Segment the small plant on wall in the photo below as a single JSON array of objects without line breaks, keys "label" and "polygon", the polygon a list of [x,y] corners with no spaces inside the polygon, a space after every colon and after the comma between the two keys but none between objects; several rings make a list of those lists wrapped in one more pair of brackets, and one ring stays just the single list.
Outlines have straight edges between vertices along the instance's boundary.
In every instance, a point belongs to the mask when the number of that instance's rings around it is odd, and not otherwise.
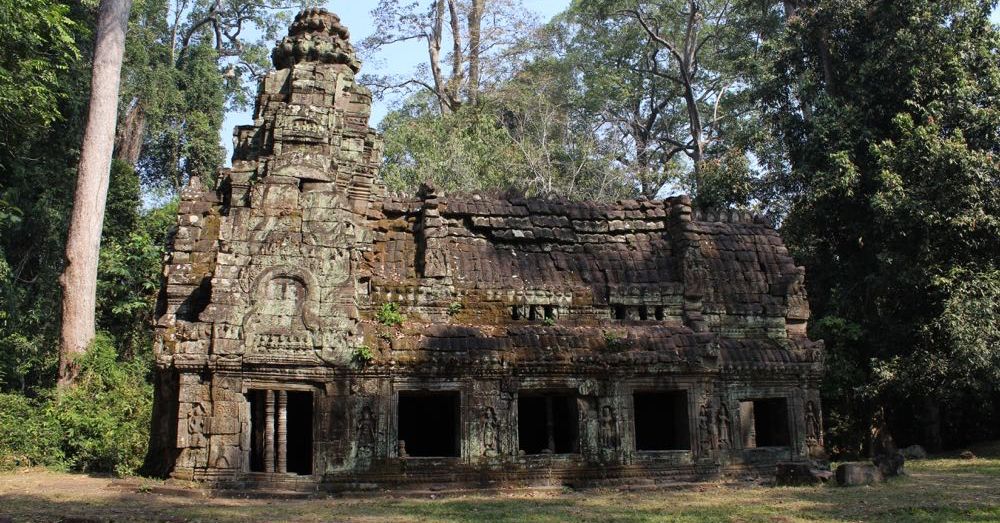
[{"label": "small plant on wall", "polygon": [[377,321],[383,325],[388,326],[397,326],[402,324],[405,320],[404,316],[400,313],[398,304],[393,302],[382,304],[376,314]]},{"label": "small plant on wall", "polygon": [[449,316],[454,316],[462,312],[464,305],[460,302],[455,301],[449,304],[447,308],[447,312]]},{"label": "small plant on wall", "polygon": [[353,349],[352,356],[352,361],[361,366],[366,365],[374,359],[374,351],[366,345],[361,345]]},{"label": "small plant on wall", "polygon": [[620,351],[625,349],[627,344],[625,338],[619,333],[612,331],[604,331],[604,339],[607,349],[614,351]]}]

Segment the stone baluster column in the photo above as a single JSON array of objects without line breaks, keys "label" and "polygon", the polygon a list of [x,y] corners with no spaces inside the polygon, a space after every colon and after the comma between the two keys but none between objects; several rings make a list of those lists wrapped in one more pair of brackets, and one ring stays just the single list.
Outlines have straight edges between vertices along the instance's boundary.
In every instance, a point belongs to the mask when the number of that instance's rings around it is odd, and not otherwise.
[{"label": "stone baluster column", "polygon": [[264,391],[265,397],[265,422],[264,445],[264,470],[267,472],[273,472],[275,468],[275,393],[271,390]]},{"label": "stone baluster column", "polygon": [[277,392],[277,435],[276,439],[277,463],[277,473],[287,473],[287,467],[287,392],[283,390]]}]

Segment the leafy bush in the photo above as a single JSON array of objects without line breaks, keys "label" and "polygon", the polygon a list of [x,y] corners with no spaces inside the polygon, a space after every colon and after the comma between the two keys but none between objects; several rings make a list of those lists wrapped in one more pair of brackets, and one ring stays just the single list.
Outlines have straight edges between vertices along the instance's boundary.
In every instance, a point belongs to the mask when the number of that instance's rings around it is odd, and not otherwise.
[{"label": "leafy bush", "polygon": [[98,335],[91,348],[81,361],[81,372],[76,386],[56,392],[49,405],[48,414],[61,429],[62,447],[71,468],[83,471],[106,471],[124,475],[134,473],[142,464],[149,438],[149,425],[152,407],[152,388],[145,378],[148,366],[139,360],[119,362],[116,350],[107,336]]},{"label": "leafy bush", "polygon": [[388,326],[397,326],[402,324],[405,318],[399,311],[399,307],[397,303],[392,302],[388,303],[382,304],[377,312],[376,317],[377,321],[382,324]]},{"label": "leafy bush", "polygon": [[14,394],[0,394],[0,469],[39,465],[93,472],[112,472],[122,475],[133,474],[141,465],[147,449],[152,402],[152,388],[145,378],[148,366],[141,360],[120,361],[110,338],[102,334],[97,337],[88,353],[80,359],[81,371],[76,386],[53,391],[35,400]]},{"label": "leafy bush", "polygon": [[0,470],[7,470],[18,467],[35,466],[60,466],[64,464],[59,427],[52,418],[46,415],[47,405],[45,400],[32,399],[16,394],[0,394]]}]

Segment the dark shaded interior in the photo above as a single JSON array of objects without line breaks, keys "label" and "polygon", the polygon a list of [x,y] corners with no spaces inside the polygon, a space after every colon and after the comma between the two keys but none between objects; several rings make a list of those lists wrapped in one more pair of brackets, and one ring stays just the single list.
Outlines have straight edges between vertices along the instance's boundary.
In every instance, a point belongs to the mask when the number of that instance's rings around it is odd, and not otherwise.
[{"label": "dark shaded interior", "polygon": [[668,391],[664,392],[637,392],[633,394],[633,401],[636,449],[640,451],[681,450],[690,450],[690,434],[686,391]]},{"label": "dark shaded interior", "polygon": [[312,473],[313,398],[311,392],[287,392],[287,418],[286,446],[287,472],[303,475],[308,475]]},{"label": "dark shaded interior", "polygon": [[398,440],[405,442],[406,456],[415,457],[459,457],[459,420],[460,396],[458,391],[436,392],[417,392],[403,391],[399,393],[397,412],[398,430]]},{"label": "dark shaded interior", "polygon": [[577,402],[575,397],[564,393],[520,393],[518,400],[518,426],[519,448],[527,454],[562,454],[579,452]]},{"label": "dark shaded interior", "polygon": [[265,418],[265,391],[259,390],[252,390],[247,393],[248,400],[250,404],[251,427],[250,472],[264,472],[264,450]]},{"label": "dark shaded interior", "polygon": [[744,403],[752,403],[752,412],[754,440],[750,446],[763,447],[782,447],[791,445],[787,404],[786,398],[770,398],[768,399],[760,399]]}]

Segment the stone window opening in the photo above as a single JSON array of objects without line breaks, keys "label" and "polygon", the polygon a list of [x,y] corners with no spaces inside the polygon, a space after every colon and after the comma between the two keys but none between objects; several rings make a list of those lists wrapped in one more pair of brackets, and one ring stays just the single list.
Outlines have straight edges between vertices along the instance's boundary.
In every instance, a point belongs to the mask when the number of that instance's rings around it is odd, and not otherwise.
[{"label": "stone window opening", "polygon": [[744,448],[775,447],[786,447],[791,445],[787,402],[786,398],[769,398],[765,399],[740,401],[740,425]]},{"label": "stone window opening", "polygon": [[460,393],[456,391],[431,392],[425,391],[399,391],[397,408],[397,447],[400,457],[460,457]]},{"label": "stone window opening", "polygon": [[613,309],[614,319],[619,320],[628,320],[628,314],[627,307],[623,305],[615,305]]},{"label": "stone window opening", "polygon": [[648,312],[647,307],[643,306],[642,306],[640,307],[639,308],[639,319],[643,321],[649,320],[648,319]]},{"label": "stone window opening", "polygon": [[656,306],[658,307],[655,307],[655,314],[654,316],[656,320],[660,321],[664,320],[664,307],[660,306]]},{"label": "stone window opening", "polygon": [[554,454],[574,454],[579,452],[577,401],[575,397],[567,393],[549,392],[529,392],[518,394],[518,438],[520,451],[527,455]]},{"label": "stone window opening", "polygon": [[638,392],[633,393],[633,410],[636,451],[647,451],[691,450],[687,391],[674,391]]},{"label": "stone window opening", "polygon": [[556,307],[553,305],[544,305],[544,320],[556,320]]},{"label": "stone window opening", "polygon": [[525,319],[529,321],[554,320],[557,319],[557,307],[554,305],[513,305],[511,308],[511,319],[517,321]]},{"label": "stone window opening", "polygon": [[313,404],[312,393],[307,391],[264,390],[250,390],[247,395],[250,404],[251,426],[250,472],[291,473],[301,475],[312,475],[312,460]]}]

